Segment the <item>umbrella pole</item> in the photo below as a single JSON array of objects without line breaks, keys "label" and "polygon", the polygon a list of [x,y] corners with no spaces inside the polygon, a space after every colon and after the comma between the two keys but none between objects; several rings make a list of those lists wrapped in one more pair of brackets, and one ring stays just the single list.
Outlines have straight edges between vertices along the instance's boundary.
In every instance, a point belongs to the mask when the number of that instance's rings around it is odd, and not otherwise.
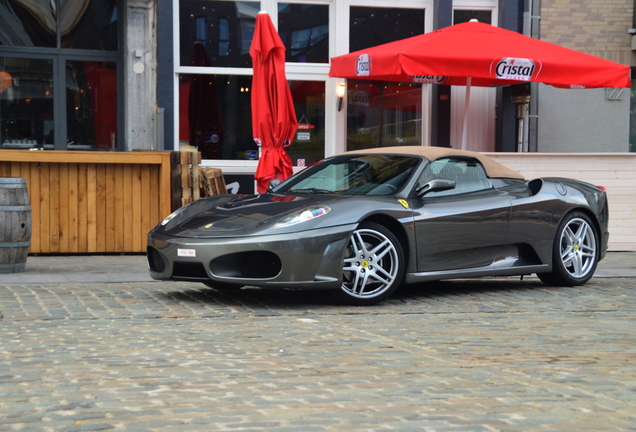
[{"label": "umbrella pole", "polygon": [[466,87],[465,102],[463,123],[462,134],[462,138],[461,149],[466,151],[467,146],[468,121],[470,104],[471,84],[472,78],[467,76],[466,83]]},{"label": "umbrella pole", "polygon": [[523,146],[523,139],[524,119],[520,117],[518,119],[518,141],[517,152],[520,153],[524,151]]}]

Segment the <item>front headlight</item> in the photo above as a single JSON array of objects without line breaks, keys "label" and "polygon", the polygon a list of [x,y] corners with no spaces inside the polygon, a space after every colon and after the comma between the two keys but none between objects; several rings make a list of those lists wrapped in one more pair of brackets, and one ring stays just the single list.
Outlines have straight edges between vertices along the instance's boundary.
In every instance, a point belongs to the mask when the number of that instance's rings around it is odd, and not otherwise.
[{"label": "front headlight", "polygon": [[314,207],[309,207],[294,213],[281,221],[277,223],[272,226],[274,228],[280,228],[287,227],[314,219],[327,214],[333,210],[327,206],[312,206]]}]

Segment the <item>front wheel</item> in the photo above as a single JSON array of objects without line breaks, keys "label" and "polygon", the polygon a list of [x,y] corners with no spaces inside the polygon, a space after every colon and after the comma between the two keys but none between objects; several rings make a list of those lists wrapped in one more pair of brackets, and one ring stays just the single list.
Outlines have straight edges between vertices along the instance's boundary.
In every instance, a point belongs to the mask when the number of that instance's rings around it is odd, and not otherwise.
[{"label": "front wheel", "polygon": [[343,267],[343,283],[338,293],[341,299],[350,304],[362,306],[372,305],[382,301],[389,297],[401,283],[404,270],[404,254],[400,243],[395,236],[384,226],[370,222],[366,222],[361,224],[351,235],[345,251]]},{"label": "front wheel", "polygon": [[564,219],[559,226],[553,247],[553,268],[551,273],[538,274],[539,278],[548,285],[573,286],[585,284],[594,274],[599,258],[599,245],[598,236],[591,220],[588,216],[580,212],[573,212]]}]

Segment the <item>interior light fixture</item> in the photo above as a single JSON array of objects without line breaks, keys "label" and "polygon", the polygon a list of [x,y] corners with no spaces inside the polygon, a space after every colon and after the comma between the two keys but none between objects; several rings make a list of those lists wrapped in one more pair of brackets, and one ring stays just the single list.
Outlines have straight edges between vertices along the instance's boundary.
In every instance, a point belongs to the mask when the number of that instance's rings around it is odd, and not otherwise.
[{"label": "interior light fixture", "polygon": [[337,103],[337,111],[341,111],[343,100],[346,93],[346,85],[344,82],[340,82],[337,87],[336,90],[336,94],[338,98]]}]

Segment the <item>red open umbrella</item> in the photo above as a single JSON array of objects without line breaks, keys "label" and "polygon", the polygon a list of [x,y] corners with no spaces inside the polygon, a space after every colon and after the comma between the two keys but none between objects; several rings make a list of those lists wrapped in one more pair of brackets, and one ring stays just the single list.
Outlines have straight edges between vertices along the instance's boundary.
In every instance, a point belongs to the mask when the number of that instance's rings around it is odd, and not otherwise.
[{"label": "red open umbrella", "polygon": [[297,121],[290,89],[285,76],[285,48],[268,14],[260,11],[256,18],[255,32],[250,49],[253,66],[253,76],[251,100],[253,138],[261,148],[261,154],[255,175],[257,183],[257,192],[262,193],[266,191],[270,181],[274,179],[284,180],[292,175],[293,171],[291,159],[284,148],[290,145],[297,129]]},{"label": "red open umbrella", "polygon": [[[518,33],[483,23],[472,21],[451,26],[432,32],[358,51],[331,59],[330,77],[430,83],[467,86],[467,104],[469,99],[470,86],[489,86],[517,84],[521,82],[542,82],[556,87],[567,88],[630,87],[630,67],[554,44],[525,36]],[[462,145],[465,146],[466,123],[464,123],[464,137]]]}]

